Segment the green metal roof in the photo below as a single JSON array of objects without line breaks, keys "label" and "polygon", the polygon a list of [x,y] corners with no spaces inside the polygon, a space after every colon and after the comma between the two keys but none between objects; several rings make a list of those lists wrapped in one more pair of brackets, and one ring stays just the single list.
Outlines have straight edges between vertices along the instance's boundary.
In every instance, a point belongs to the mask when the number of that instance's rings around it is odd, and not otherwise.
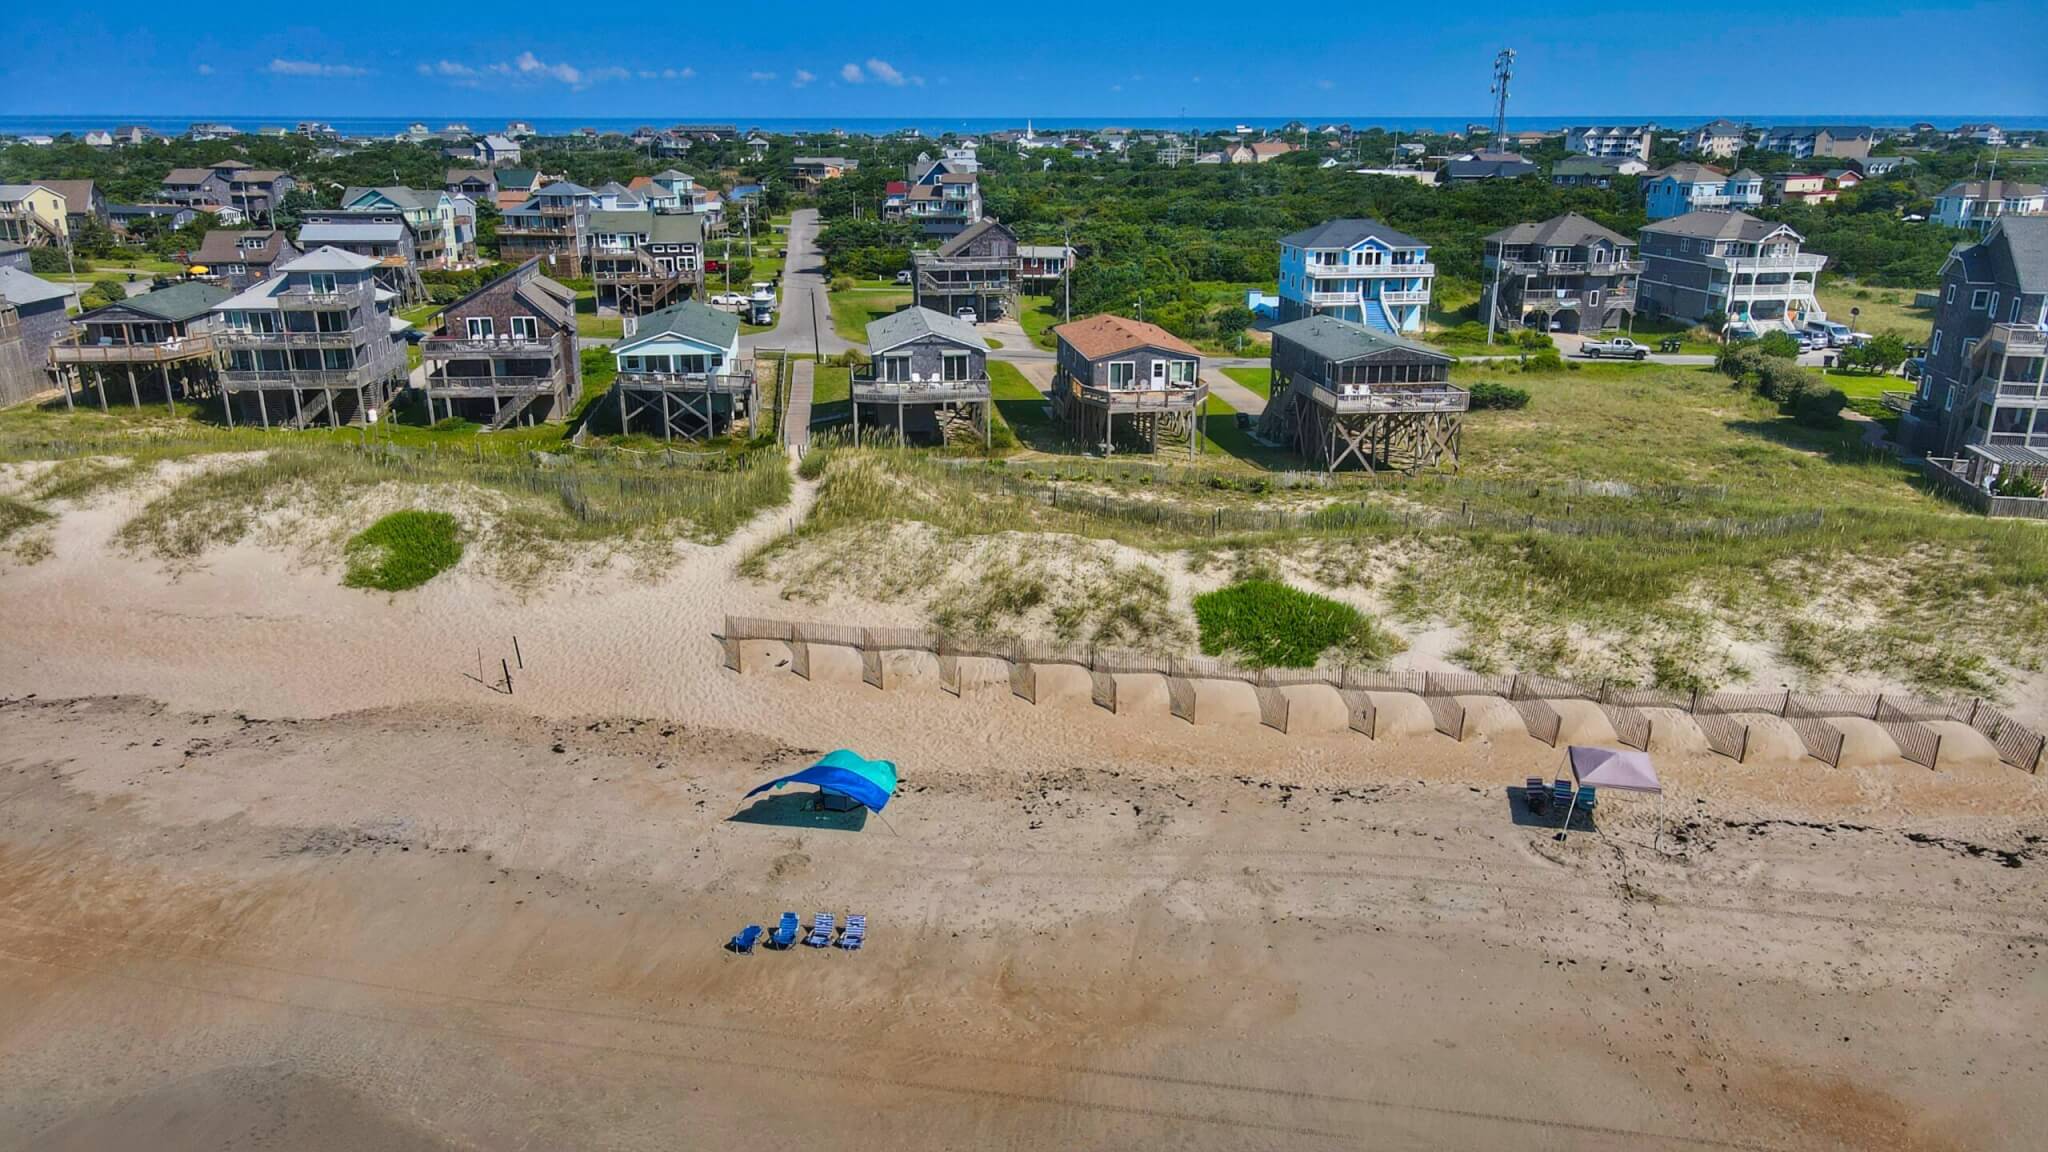
[{"label": "green metal roof", "polygon": [[694,300],[689,300],[649,314],[641,318],[634,335],[613,347],[613,353],[626,352],[643,344],[667,337],[679,337],[716,349],[725,349],[732,345],[738,334],[739,322],[737,317]]},{"label": "green metal roof", "polygon": [[1343,362],[1389,351],[1397,350],[1434,360],[1449,362],[1452,358],[1449,354],[1428,346],[1327,315],[1316,315],[1281,324],[1270,329],[1275,340],[1286,339],[1327,360]]},{"label": "green metal roof", "polygon": [[171,322],[185,322],[204,315],[233,294],[226,287],[198,281],[186,281],[148,292],[106,306],[84,315],[89,316],[111,310],[128,309]]}]

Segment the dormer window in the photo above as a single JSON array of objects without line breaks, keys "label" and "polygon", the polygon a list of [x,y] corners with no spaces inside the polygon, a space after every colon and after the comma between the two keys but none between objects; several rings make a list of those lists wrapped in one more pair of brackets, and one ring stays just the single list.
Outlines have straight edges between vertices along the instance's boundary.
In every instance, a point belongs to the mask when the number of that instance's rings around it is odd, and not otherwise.
[{"label": "dormer window", "polygon": [[331,294],[337,292],[337,283],[336,276],[330,272],[316,272],[309,275],[309,285],[312,292],[323,294]]}]

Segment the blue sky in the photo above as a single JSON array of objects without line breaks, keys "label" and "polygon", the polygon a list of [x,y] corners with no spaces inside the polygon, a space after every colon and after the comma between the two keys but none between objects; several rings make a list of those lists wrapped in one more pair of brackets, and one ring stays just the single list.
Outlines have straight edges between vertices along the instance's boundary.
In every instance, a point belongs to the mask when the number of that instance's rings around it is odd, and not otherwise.
[{"label": "blue sky", "polygon": [[1661,9],[1643,1],[1587,0],[1561,7],[1492,0],[1282,6],[1195,0],[1130,4],[1044,0],[1034,4],[929,6],[974,14],[918,20],[902,3],[736,3],[672,7],[660,18],[605,5],[409,5],[306,24],[294,5],[227,0],[189,10],[130,0],[94,0],[90,4],[17,7],[0,50],[10,114],[579,116],[717,117],[1086,116],[1487,115],[1490,57],[1502,45],[1520,52],[1511,115],[1723,114],[2006,115],[2048,113],[2048,5],[2040,0],[1890,5],[1723,0]]}]

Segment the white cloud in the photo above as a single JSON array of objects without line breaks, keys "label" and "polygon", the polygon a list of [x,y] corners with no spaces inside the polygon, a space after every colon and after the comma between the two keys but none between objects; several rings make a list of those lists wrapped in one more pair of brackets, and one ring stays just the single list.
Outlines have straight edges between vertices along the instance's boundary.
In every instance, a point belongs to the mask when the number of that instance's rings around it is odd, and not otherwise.
[{"label": "white cloud", "polygon": [[1316,83],[1316,87],[1321,90],[1328,91],[1334,87],[1333,82],[1328,79],[1319,79]]},{"label": "white cloud", "polygon": [[313,77],[361,77],[369,74],[368,69],[347,64],[329,64],[312,61],[290,60],[275,58],[269,62],[266,71],[278,75]]},{"label": "white cloud", "polygon": [[214,74],[214,69],[212,65],[203,63],[198,65],[196,70],[199,75],[204,76],[210,76]]},{"label": "white cloud", "polygon": [[773,71],[758,70],[749,73],[749,80],[759,82],[774,81],[777,77],[777,73]]},{"label": "white cloud", "polygon": [[865,77],[859,65],[854,63],[849,63],[844,65],[840,71],[841,78],[848,83],[858,84],[864,81]]},{"label": "white cloud", "polygon": [[692,79],[696,74],[693,68],[687,67],[681,69],[671,68],[666,68],[658,70],[650,69],[640,70],[637,75],[641,80],[654,80],[658,79],[671,81]]},{"label": "white cloud", "polygon": [[1109,86],[1109,91],[1113,93],[1120,93],[1123,89],[1122,84],[1113,84]]},{"label": "white cloud", "polygon": [[867,72],[878,80],[890,86],[901,87],[906,83],[906,78],[900,71],[887,62],[876,58],[870,58],[866,63]]},{"label": "white cloud", "polygon": [[807,70],[799,69],[794,73],[791,86],[800,88],[806,86],[814,80],[815,76]]},{"label": "white cloud", "polygon": [[518,72],[531,77],[546,77],[573,86],[582,86],[584,82],[583,72],[574,66],[563,63],[551,65],[544,63],[530,50],[521,53],[512,63]]}]

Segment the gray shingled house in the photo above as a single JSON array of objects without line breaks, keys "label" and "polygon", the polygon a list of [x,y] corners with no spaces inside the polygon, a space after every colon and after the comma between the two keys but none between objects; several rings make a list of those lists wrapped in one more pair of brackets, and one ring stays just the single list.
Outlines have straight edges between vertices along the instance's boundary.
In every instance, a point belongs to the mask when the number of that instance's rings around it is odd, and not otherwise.
[{"label": "gray shingled house", "polygon": [[854,376],[850,387],[855,432],[866,423],[892,430],[900,440],[944,441],[949,431],[966,431],[986,442],[989,434],[991,384],[987,369],[988,346],[969,324],[931,309],[913,306],[867,324],[870,365]]},{"label": "gray shingled house", "polygon": [[1957,467],[1973,469],[1973,480],[2004,468],[2021,467],[2048,475],[2048,217],[2007,217],[1996,222],[1981,242],[1957,247],[1943,267],[1940,296],[1922,376],[1901,433],[1915,449],[1958,461]]},{"label": "gray shingled house", "polygon": [[566,418],[580,397],[580,367],[573,291],[541,274],[536,257],[448,305],[438,316],[439,331],[428,336],[420,345],[426,370],[422,386],[430,421],[459,416],[482,423],[491,432],[518,422],[528,424]]},{"label": "gray shingled house", "polygon": [[1331,316],[1317,314],[1273,327],[1271,398],[1259,425],[1261,439],[1290,445],[1311,464],[1328,473],[1352,463],[1370,472],[1457,466],[1467,392],[1448,383],[1453,357],[1436,349]]},{"label": "gray shingled house", "polygon": [[1634,241],[1577,213],[1567,213],[1539,223],[1521,223],[1485,236],[1483,307],[1492,307],[1495,323],[1506,328],[1530,327],[1540,331],[1556,330],[1579,334],[1593,334],[1621,327],[1635,307],[1636,281],[1642,270]]},{"label": "gray shingled house", "polygon": [[108,408],[108,383],[123,384],[132,406],[139,408],[147,385],[175,412],[175,400],[213,393],[218,381],[216,332],[221,319],[211,310],[232,294],[224,286],[197,280],[177,283],[88,311],[73,319],[71,333],[48,347],[50,368],[63,387],[67,408],[90,383],[102,412]]}]

